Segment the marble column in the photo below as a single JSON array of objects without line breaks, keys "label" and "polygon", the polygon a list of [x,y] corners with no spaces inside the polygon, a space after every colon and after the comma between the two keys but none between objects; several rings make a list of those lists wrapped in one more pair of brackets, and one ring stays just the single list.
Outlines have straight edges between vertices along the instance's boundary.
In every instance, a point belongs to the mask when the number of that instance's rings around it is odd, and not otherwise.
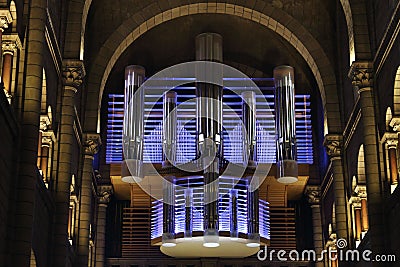
[{"label": "marble column", "polygon": [[[385,247],[385,234],[383,200],[385,191],[380,169],[380,156],[378,149],[378,138],[374,97],[373,86],[373,66],[372,62],[353,62],[348,76],[352,79],[353,86],[357,89],[360,96],[361,118],[363,134],[363,140],[365,156],[365,163],[366,183],[368,204],[369,222],[369,236],[373,253],[384,253]],[[373,263],[374,266],[379,264]]]},{"label": "marble column", "polygon": [[90,233],[89,231],[90,223],[92,216],[92,209],[91,204],[92,200],[93,170],[93,162],[94,156],[98,151],[100,144],[101,146],[100,134],[85,134],[84,151],[84,157],[82,177],[81,188],[79,198],[80,196],[79,221],[78,240],[77,249],[78,261],[78,265],[83,267],[88,266],[89,254],[89,237]]},{"label": "marble column", "polygon": [[54,262],[53,266],[58,267],[64,267],[66,261],[67,249],[69,245],[68,238],[68,223],[70,196],[70,187],[72,174],[71,169],[71,163],[74,159],[72,153],[72,146],[76,138],[74,130],[75,110],[75,95],[82,83],[85,72],[83,62],[78,60],[68,60],[63,62],[63,79],[64,87],[62,99],[60,135],[59,144],[58,175],[55,190],[56,211],[55,215],[54,240]]},{"label": "marble column", "polygon": [[[324,246],[323,242],[322,223],[321,217],[320,194],[320,190],[319,186],[306,186],[305,193],[310,204],[312,209],[313,233],[314,249],[318,258],[322,251]],[[325,262],[319,261],[315,263],[315,267],[323,267]]]},{"label": "marble column", "polygon": [[336,229],[337,239],[343,238],[348,240],[347,213],[347,198],[345,189],[344,176],[342,157],[342,145],[343,141],[341,135],[328,134],[325,138],[324,144],[326,147],[328,156],[330,158],[333,177],[333,183],[335,207]]},{"label": "marble column", "polygon": [[105,248],[106,218],[107,206],[110,201],[111,196],[113,192],[113,189],[111,183],[107,183],[105,184],[98,184],[97,187],[98,204],[97,215],[96,238],[95,245],[96,256],[95,263],[96,267],[105,267]]}]

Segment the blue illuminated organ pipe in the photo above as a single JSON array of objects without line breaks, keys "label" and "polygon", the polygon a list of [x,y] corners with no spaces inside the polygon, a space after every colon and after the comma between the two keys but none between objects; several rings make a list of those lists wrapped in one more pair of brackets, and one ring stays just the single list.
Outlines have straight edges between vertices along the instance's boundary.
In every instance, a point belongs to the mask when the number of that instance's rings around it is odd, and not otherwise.
[{"label": "blue illuminated organ pipe", "polygon": [[[177,102],[177,94],[173,91],[168,91],[164,93],[163,100],[163,116],[164,120],[163,127],[163,155],[164,159],[163,164],[165,166],[174,166],[176,161],[177,124],[177,112],[176,108]],[[163,178],[163,226],[162,245],[166,247],[172,247],[176,245],[175,238],[175,177],[171,176],[168,176]]]},{"label": "blue illuminated organ pipe", "polygon": [[277,158],[277,180],[282,183],[288,184],[298,181],[298,165],[296,159],[296,136],[295,113],[295,99],[294,76],[294,69],[289,66],[279,66],[274,69],[275,93],[275,109]]},{"label": "blue illuminated organ pipe", "polygon": [[[243,132],[243,147],[244,163],[248,162],[247,166],[251,167],[255,167],[257,159],[256,158],[256,96],[254,92],[250,91],[246,91],[242,93],[242,110]],[[259,226],[259,192],[258,177],[254,176],[252,177],[247,177],[247,217],[248,239],[247,246],[252,247],[258,247],[260,243]]]},{"label": "blue illuminated organ pipe", "polygon": [[163,227],[162,242],[162,246],[167,247],[172,247],[176,246],[175,233],[175,190],[174,177],[170,176],[168,177],[164,177],[163,182]]},{"label": "blue illuminated organ pipe", "polygon": [[177,108],[176,110],[177,102],[177,93],[173,91],[168,91],[164,93],[163,104],[163,116],[164,120],[163,131],[163,154],[164,158],[163,165],[170,165],[174,166],[176,162],[177,144]]},{"label": "blue illuminated organ pipe", "polygon": [[[219,246],[219,228],[218,207],[219,187],[218,182],[220,163],[222,159],[222,114],[223,108],[222,104],[223,90],[222,84],[223,78],[222,66],[205,67],[199,64],[196,75],[197,79],[201,78],[204,81],[196,82],[196,88],[197,106],[196,110],[197,124],[197,157],[203,161],[204,170],[203,174],[204,178],[204,247],[215,247]],[[196,60],[201,61],[205,61],[222,62],[222,36],[214,33],[204,33],[196,36]],[[214,84],[205,82],[210,80],[214,81]],[[215,84],[216,81],[221,85]]]},{"label": "blue illuminated organ pipe", "polygon": [[192,238],[193,230],[193,204],[193,189],[191,188],[186,188],[184,192],[185,202],[185,223],[184,238],[186,239],[190,239]]},{"label": "blue illuminated organ pipe", "polygon": [[125,80],[124,103],[124,115],[123,138],[124,159],[121,172],[122,181],[129,183],[138,183],[142,181],[143,177],[143,152],[144,130],[144,90],[138,90],[144,81],[145,75],[145,70],[142,66],[134,65],[130,65],[125,68]]}]

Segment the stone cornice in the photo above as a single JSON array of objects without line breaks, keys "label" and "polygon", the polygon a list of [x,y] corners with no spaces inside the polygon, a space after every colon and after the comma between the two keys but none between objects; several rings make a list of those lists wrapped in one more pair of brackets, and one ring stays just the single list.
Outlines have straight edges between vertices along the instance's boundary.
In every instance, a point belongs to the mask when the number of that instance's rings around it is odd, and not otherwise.
[{"label": "stone cornice", "polygon": [[398,143],[398,133],[394,132],[385,132],[381,140],[381,144],[384,144],[388,147],[386,148],[390,148],[392,147],[396,148]]},{"label": "stone cornice", "polygon": [[79,60],[72,60],[68,59],[63,61],[63,69],[62,74],[63,82],[64,86],[76,91],[79,89],[83,82],[83,78],[85,77],[86,73],[83,61]]}]

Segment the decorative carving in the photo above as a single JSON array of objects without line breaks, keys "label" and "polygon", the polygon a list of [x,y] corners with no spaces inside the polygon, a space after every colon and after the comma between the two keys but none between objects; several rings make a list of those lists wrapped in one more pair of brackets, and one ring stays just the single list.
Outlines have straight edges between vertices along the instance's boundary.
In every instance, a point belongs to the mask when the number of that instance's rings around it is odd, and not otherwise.
[{"label": "decorative carving", "polygon": [[13,55],[15,51],[16,51],[18,47],[16,42],[15,41],[7,40],[3,40],[2,43],[2,48],[3,54],[9,54]]},{"label": "decorative carving", "polygon": [[98,203],[101,204],[107,204],[110,202],[112,194],[113,194],[113,189],[111,184],[106,184],[108,185],[98,185],[97,188],[97,193]]},{"label": "decorative carving", "polygon": [[85,139],[86,139],[84,143],[84,153],[85,155],[94,156],[98,151],[101,144],[101,140],[99,134],[86,134]]},{"label": "decorative carving", "polygon": [[312,205],[319,205],[320,201],[321,194],[320,189],[318,186],[307,186],[305,190],[305,193],[308,199],[308,202]]},{"label": "decorative carving", "polygon": [[367,193],[366,186],[364,185],[357,185],[354,191],[356,195],[357,196],[361,199],[366,199],[367,197]]},{"label": "decorative carving", "polygon": [[373,67],[371,62],[354,62],[352,65],[348,75],[352,80],[352,85],[358,89],[359,90],[360,90],[367,87],[372,87],[373,85]]},{"label": "decorative carving", "polygon": [[7,9],[1,9],[0,12],[0,30],[3,31],[9,27],[9,24],[11,24],[13,19],[12,20],[12,15],[10,11]]},{"label": "decorative carving", "polygon": [[78,60],[65,60],[63,63],[63,74],[62,72],[63,82],[65,86],[68,86],[73,88],[76,90],[80,87],[86,74],[83,62]]},{"label": "decorative carving", "polygon": [[340,157],[342,152],[342,147],[343,139],[341,135],[331,135],[329,134],[325,136],[324,145],[326,148],[328,156],[329,156],[332,158],[336,157]]},{"label": "decorative carving", "polygon": [[393,117],[389,123],[389,126],[392,127],[393,131],[395,132],[399,132],[400,130],[400,117]]},{"label": "decorative carving", "polygon": [[51,121],[48,115],[41,115],[40,118],[40,129],[41,131],[45,131],[49,129],[50,129],[51,123]]}]

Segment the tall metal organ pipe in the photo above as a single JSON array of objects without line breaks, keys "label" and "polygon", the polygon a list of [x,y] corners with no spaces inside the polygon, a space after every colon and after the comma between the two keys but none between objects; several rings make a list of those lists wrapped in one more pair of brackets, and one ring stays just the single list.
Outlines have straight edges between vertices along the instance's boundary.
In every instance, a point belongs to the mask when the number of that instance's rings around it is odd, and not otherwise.
[{"label": "tall metal organ pipe", "polygon": [[288,184],[298,181],[298,165],[296,159],[296,142],[295,107],[294,68],[290,66],[279,66],[274,69],[275,91],[276,136],[277,156],[277,180],[282,183]]},{"label": "tall metal organ pipe", "polygon": [[[219,246],[218,221],[218,206],[219,186],[217,180],[219,176],[219,165],[222,158],[222,106],[223,86],[222,88],[223,74],[222,67],[205,65],[199,64],[196,75],[198,79],[201,78],[204,82],[196,82],[197,110],[196,108],[197,126],[197,156],[202,159],[204,168],[204,241],[203,245],[207,247],[215,247]],[[196,36],[196,60],[201,61],[205,61],[222,62],[222,36],[214,33],[204,33]],[[205,81],[214,81],[214,83],[206,83]]]},{"label": "tall metal organ pipe", "polygon": [[169,91],[164,94],[163,105],[163,117],[164,121],[163,132],[163,150],[164,160],[163,165],[170,165],[174,166],[176,161],[177,143],[177,112],[176,108],[177,102],[177,93],[173,91]]},{"label": "tall metal organ pipe", "polygon": [[163,181],[163,229],[162,242],[162,246],[167,247],[171,247],[176,246],[175,233],[175,192],[174,177],[166,177]]},{"label": "tall metal organ pipe", "polygon": [[138,90],[144,81],[145,75],[145,70],[142,66],[134,65],[130,65],[125,68],[125,73],[124,110],[125,108],[123,127],[123,146],[125,159],[122,164],[121,177],[122,175],[122,181],[129,183],[137,183],[142,181],[143,177],[143,152],[144,130],[144,94],[143,90]]},{"label": "tall metal organ pipe", "polygon": [[256,97],[254,92],[250,91],[246,91],[241,94],[242,100],[242,110],[243,132],[242,138],[243,142],[243,162],[248,164],[250,166],[254,165],[257,160],[256,157]]}]

